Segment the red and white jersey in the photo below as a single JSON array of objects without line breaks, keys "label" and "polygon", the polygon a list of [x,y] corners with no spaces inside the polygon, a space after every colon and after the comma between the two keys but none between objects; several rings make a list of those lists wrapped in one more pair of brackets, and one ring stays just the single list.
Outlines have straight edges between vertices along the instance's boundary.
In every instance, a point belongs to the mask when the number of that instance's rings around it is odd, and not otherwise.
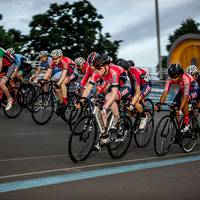
[{"label": "red and white jersey", "polygon": [[104,76],[102,77],[98,72],[98,71],[93,73],[92,77],[90,81],[90,82],[94,84],[99,80],[103,80],[107,82],[112,86],[119,86],[119,81],[120,75],[124,72],[126,72],[126,70],[119,66],[112,64],[110,64],[109,67],[109,71],[106,76]]},{"label": "red and white jersey", "polygon": [[165,86],[164,91],[168,93],[172,84],[174,84],[178,85],[183,93],[184,97],[185,96],[189,95],[189,93],[192,87],[195,82],[194,78],[189,74],[185,73],[181,75],[181,78],[178,83],[174,81],[172,80],[174,79],[168,78],[168,80],[166,82]]},{"label": "red and white jersey", "polygon": [[67,70],[70,74],[74,72],[75,68],[75,64],[70,58],[66,57],[62,56],[64,57],[61,57],[60,62],[58,64],[54,64],[56,63],[52,60],[50,63],[49,68],[54,69],[56,67],[57,67],[62,70]]},{"label": "red and white jersey", "polygon": [[88,80],[92,75],[94,72],[91,68],[89,64],[87,63],[88,64],[86,69],[85,74],[82,80],[81,81],[80,85],[81,83],[81,87],[82,85],[84,87],[86,84]]},{"label": "red and white jersey", "polygon": [[150,77],[147,71],[146,70],[133,66],[135,67],[131,67],[129,71],[130,75],[131,75],[130,79],[133,79],[135,87],[136,86],[138,86],[146,84],[149,80],[150,82]]}]

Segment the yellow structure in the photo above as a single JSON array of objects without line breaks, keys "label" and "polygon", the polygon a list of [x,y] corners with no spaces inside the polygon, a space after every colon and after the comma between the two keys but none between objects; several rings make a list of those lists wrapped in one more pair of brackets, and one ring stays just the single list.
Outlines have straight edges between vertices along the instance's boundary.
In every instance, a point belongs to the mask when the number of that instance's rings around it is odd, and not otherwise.
[{"label": "yellow structure", "polygon": [[200,34],[185,34],[175,41],[170,50],[170,52],[168,58],[168,65],[174,63],[179,63],[184,69],[190,65],[193,64],[197,65],[200,70]]}]

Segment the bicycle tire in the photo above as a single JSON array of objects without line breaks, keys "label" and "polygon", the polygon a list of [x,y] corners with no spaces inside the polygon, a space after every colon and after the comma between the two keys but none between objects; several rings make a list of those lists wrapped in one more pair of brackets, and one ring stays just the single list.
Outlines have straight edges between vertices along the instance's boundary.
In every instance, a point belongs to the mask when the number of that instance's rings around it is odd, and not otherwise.
[{"label": "bicycle tire", "polygon": [[[121,130],[120,128],[116,131],[123,131],[123,137],[124,137],[122,141],[120,142],[115,142],[118,140],[115,140],[115,139],[108,144],[107,147],[109,155],[114,159],[118,159],[122,157],[127,151],[131,143],[132,137],[132,125],[131,120],[129,116],[122,116],[120,119],[120,124]],[[116,137],[116,132],[115,135]]]},{"label": "bicycle tire", "polygon": [[[175,138],[175,128],[174,123],[169,116],[170,115],[165,115],[167,116],[162,117],[158,124],[156,128],[154,139],[154,149],[157,155],[159,156],[163,156],[167,154],[168,153],[171,146],[174,142]],[[166,145],[164,147],[163,149],[163,145],[162,146],[160,151],[159,148],[161,145],[159,145],[159,140],[162,139],[161,144],[162,144]],[[165,144],[164,143],[164,139],[166,139],[166,142]],[[168,138],[169,141],[167,141]],[[169,126],[168,124],[169,122]]]},{"label": "bicycle tire", "polygon": [[[41,93],[36,97],[35,101],[32,106],[31,115],[32,113],[32,118],[36,124],[42,125],[46,124],[50,120],[53,115],[54,109],[54,104],[53,100],[49,94],[45,92],[42,93]],[[40,110],[48,111],[48,107],[49,108],[49,112],[48,113],[50,114],[46,114],[44,111],[42,115],[46,117],[46,118],[42,120],[43,119],[38,118],[37,114]],[[45,106],[45,103],[49,103],[47,104]],[[46,109],[47,107],[47,110]]]},{"label": "bicycle tire", "polygon": [[135,130],[134,135],[134,139],[137,146],[141,148],[145,147],[150,143],[154,130],[154,119],[153,115],[150,111],[146,111],[148,112],[144,112],[147,114],[148,118],[147,124],[144,130],[139,130],[139,125],[140,121],[139,119],[135,121],[135,123],[134,128],[135,126],[137,130]]},{"label": "bicycle tire", "polygon": [[[73,130],[70,136],[68,144],[68,153],[71,160],[75,163],[83,161],[87,159],[92,152],[94,146],[97,138],[97,125],[95,119],[93,115],[87,115],[83,117],[75,124],[75,125]],[[79,129],[81,130],[79,133]]]}]

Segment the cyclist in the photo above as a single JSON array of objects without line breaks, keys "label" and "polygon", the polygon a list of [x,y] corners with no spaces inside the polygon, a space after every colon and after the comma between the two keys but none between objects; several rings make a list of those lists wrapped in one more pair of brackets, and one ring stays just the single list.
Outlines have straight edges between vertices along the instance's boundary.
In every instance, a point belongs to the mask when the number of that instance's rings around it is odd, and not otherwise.
[{"label": "cyclist", "polygon": [[83,57],[79,57],[75,59],[75,63],[79,71],[83,74],[87,73],[86,72],[86,70],[89,65]]},{"label": "cyclist", "polygon": [[[114,119],[113,126],[112,128],[116,129],[117,128],[120,116],[119,115],[119,111],[118,104],[115,102],[121,98],[121,95],[119,89],[118,91],[119,86],[119,82],[120,76],[125,71],[122,67],[112,64],[111,61],[110,57],[105,54],[101,55],[96,53],[91,64],[96,69],[92,76],[92,77],[83,93],[82,97],[88,97],[93,87],[97,81],[98,80],[102,80],[106,82],[110,85],[110,89],[106,95],[105,99],[106,99],[102,112],[101,112],[105,128],[107,125],[107,110],[110,108],[115,117]],[[102,133],[102,137],[101,139],[102,143],[106,143],[108,139],[109,135],[106,133]]]},{"label": "cyclist", "polygon": [[57,72],[52,78],[55,78],[55,81],[57,81],[56,86],[56,91],[60,104],[65,105],[63,106],[67,105],[68,101],[67,92],[67,86],[65,85],[69,85],[72,82],[78,79],[78,72],[75,66],[75,64],[70,58],[66,57],[63,56],[62,50],[58,49],[56,49],[51,52],[52,60],[50,63],[50,65],[44,77],[44,79],[49,79],[52,74],[52,72],[57,66],[61,71],[63,73],[58,74]]},{"label": "cyclist", "polygon": [[98,54],[97,52],[93,52],[89,54],[87,58],[87,63],[85,60],[85,63],[81,66],[83,66],[82,68],[85,72],[85,74],[80,83],[80,87],[83,88],[85,88],[91,78],[94,71],[95,71],[95,67],[91,65],[93,60]]},{"label": "cyclist", "polygon": [[174,104],[180,106],[179,109],[179,114],[183,113],[184,115],[183,127],[181,130],[183,133],[188,131],[190,127],[189,124],[189,111],[188,104],[191,99],[195,99],[197,97],[196,94],[196,90],[199,89],[195,86],[197,85],[193,77],[189,74],[184,72],[184,71],[180,64],[171,64],[168,69],[168,73],[169,77],[165,85],[164,91],[161,96],[160,98],[160,102],[155,106],[155,110],[158,110],[161,105],[161,103],[164,103],[169,92],[171,85],[174,84],[178,85],[180,87],[179,91],[175,97],[174,100]]},{"label": "cyclist", "polygon": [[18,80],[23,81],[25,77],[30,76],[30,75],[32,71],[32,65],[30,60],[26,57],[20,54],[15,54],[15,52],[13,48],[8,48],[10,49],[7,49],[8,54],[11,54],[14,58],[15,64],[15,68],[14,72],[11,77],[12,79],[16,77]]},{"label": "cyclist", "polygon": [[[143,69],[136,67],[133,61],[128,61],[121,59],[122,60],[118,61],[118,65],[122,66],[124,69],[128,71],[128,75],[130,79],[132,88],[132,93],[131,91],[132,96],[130,108],[128,109],[133,110],[135,106],[135,108],[140,114],[141,120],[139,125],[139,129],[144,129],[146,126],[148,119],[148,118],[144,111],[141,101],[150,93],[152,84],[151,85],[150,77],[148,73],[148,72]],[[131,63],[131,67],[130,65]]]},{"label": "cyclist", "polygon": [[[34,80],[35,83],[39,82],[38,81],[39,75],[42,79],[44,76],[45,75],[40,75],[42,70],[47,70],[49,68],[51,61],[52,63],[52,59],[49,55],[48,51],[44,50],[43,50],[39,52],[39,65],[36,69],[35,74],[34,73],[30,80]],[[52,72],[52,78],[53,76],[52,80],[55,80],[56,78],[56,76],[60,76],[61,74],[61,70],[57,67],[56,66]],[[58,73],[60,74],[57,74]]]},{"label": "cyclist", "polygon": [[192,75],[196,82],[198,83],[199,89],[195,90],[194,93],[197,92],[196,96],[197,94],[197,100],[199,101],[198,103],[198,107],[200,111],[200,100],[199,102],[200,98],[200,72],[198,70],[197,66],[193,65],[190,65],[190,66],[186,68],[186,72]]},{"label": "cyclist", "polygon": [[14,59],[11,54],[8,54],[4,49],[0,47],[0,73],[5,73],[5,74],[0,80],[0,86],[5,94],[7,98],[7,104],[5,108],[6,111],[10,110],[12,107],[14,100],[13,100],[7,87],[6,84],[8,80],[11,76],[15,68],[15,63]]}]

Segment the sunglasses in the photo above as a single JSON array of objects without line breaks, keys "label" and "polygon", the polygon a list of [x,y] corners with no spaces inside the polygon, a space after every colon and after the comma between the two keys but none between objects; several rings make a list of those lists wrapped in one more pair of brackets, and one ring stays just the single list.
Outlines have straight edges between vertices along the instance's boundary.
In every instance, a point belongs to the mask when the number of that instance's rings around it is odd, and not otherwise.
[{"label": "sunglasses", "polygon": [[56,60],[60,57],[54,57],[51,59]]}]

